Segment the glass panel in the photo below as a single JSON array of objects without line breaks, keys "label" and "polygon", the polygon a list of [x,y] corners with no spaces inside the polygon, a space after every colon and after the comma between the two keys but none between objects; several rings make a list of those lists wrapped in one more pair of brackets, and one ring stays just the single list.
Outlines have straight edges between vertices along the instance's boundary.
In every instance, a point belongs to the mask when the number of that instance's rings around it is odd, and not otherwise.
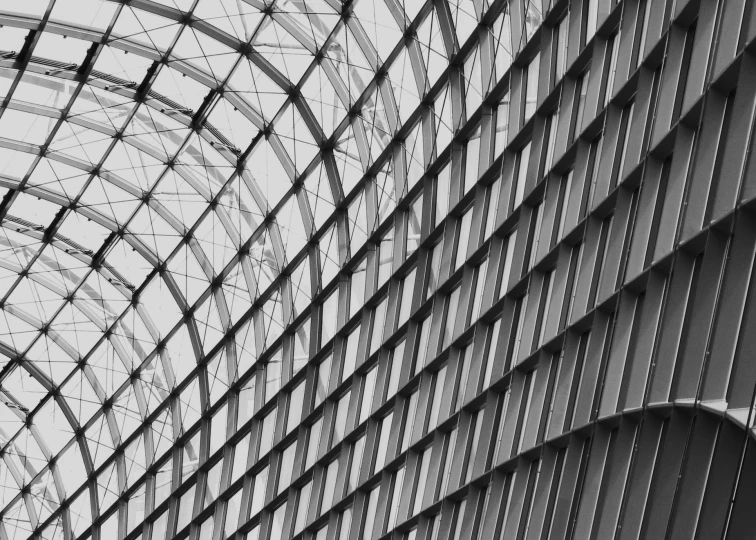
[{"label": "glass panel", "polygon": [[305,486],[300,489],[298,497],[298,506],[294,529],[294,534],[301,532],[307,522],[307,516],[309,509],[310,496],[312,488],[312,482],[310,481]]},{"label": "glass panel", "polygon": [[294,461],[296,450],[296,442],[291,444],[281,453],[280,460],[280,473],[278,483],[277,495],[279,494],[289,487],[294,471]]},{"label": "glass panel", "polygon": [[227,502],[224,526],[224,536],[228,537],[236,530],[239,522],[239,516],[242,497],[242,491],[240,490],[232,497]]},{"label": "glass panel", "polygon": [[309,429],[307,455],[305,465],[305,469],[309,469],[314,463],[318,456],[318,451],[323,421],[320,417]]},{"label": "glass panel", "polygon": [[289,433],[298,427],[302,418],[304,402],[305,384],[301,382],[295,389],[291,391],[289,398],[289,408],[287,422],[286,432]]},{"label": "glass panel", "polygon": [[334,501],[339,499],[335,496],[335,491],[338,469],[339,463],[337,459],[327,466],[325,473],[322,498],[320,508],[320,514],[322,514],[331,508]]},{"label": "glass panel", "polygon": [[178,515],[176,531],[180,531],[187,526],[191,518],[192,518],[193,510],[195,490],[196,486],[193,485],[190,489],[183,494],[180,499],[178,505]]},{"label": "glass panel", "polygon": [[266,486],[268,478],[269,467],[267,466],[254,476],[251,500],[251,504],[250,517],[255,516],[263,507],[265,500]]}]

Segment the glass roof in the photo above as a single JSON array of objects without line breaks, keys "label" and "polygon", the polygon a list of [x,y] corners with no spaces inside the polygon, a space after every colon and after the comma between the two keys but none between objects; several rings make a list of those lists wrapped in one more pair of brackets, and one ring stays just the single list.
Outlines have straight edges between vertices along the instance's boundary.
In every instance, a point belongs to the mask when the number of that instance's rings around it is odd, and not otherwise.
[{"label": "glass roof", "polygon": [[[132,484],[199,420],[200,413],[218,399],[211,387],[227,388],[252,364],[279,346],[281,336],[384,220],[414,181],[452,133],[448,86],[443,77],[452,56],[471,40],[489,1],[451,1],[439,11],[434,2],[419,0],[361,0],[343,5],[337,0],[28,0],[0,3],[0,189],[0,453],[0,535],[13,539],[44,532],[45,538],[73,538],[109,509],[116,497],[101,496],[103,470],[115,475],[119,491]],[[435,98],[436,144],[423,143],[421,101]],[[509,28],[498,25],[497,70],[511,62]],[[529,15],[527,36],[541,22]],[[187,383],[201,372],[199,388]],[[342,228],[335,209],[348,216]]]}]

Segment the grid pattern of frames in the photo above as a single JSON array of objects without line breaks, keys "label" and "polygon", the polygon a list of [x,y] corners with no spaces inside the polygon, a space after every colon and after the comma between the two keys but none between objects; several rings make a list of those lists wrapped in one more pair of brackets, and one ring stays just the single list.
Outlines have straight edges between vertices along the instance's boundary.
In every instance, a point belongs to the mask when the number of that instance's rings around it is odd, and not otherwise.
[{"label": "grid pattern of frames", "polygon": [[756,196],[756,0],[26,0],[0,3],[0,374],[0,540],[49,539],[333,540],[747,538],[756,494],[754,426]]}]

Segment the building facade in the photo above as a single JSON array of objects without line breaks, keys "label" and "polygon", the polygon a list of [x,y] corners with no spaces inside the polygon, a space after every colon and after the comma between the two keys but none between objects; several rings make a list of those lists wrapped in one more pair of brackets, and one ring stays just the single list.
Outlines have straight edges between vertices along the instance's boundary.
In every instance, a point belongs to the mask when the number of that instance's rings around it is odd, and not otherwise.
[{"label": "building facade", "polygon": [[25,0],[0,5],[0,539],[229,540],[750,539],[756,491],[755,398],[756,382],[756,136],[756,0]]}]

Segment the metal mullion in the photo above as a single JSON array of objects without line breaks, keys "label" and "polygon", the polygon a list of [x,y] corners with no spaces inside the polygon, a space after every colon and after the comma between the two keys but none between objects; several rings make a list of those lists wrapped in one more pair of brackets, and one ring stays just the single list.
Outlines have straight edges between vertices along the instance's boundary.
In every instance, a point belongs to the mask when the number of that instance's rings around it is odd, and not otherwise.
[{"label": "metal mullion", "polygon": [[[61,515],[61,523],[64,539],[68,540],[73,538],[73,534],[71,520],[72,522],[70,507],[66,505],[63,509]],[[56,466],[53,470],[53,478],[56,485],[63,485],[63,480]],[[65,501],[65,492],[61,491],[58,496],[60,501]]]},{"label": "metal mullion", "polygon": [[[128,350],[123,342],[124,338],[118,335],[114,335],[108,340],[114,351],[123,364],[124,368],[128,368],[131,363],[131,361]],[[113,396],[108,396],[103,393],[106,397],[102,400],[105,401],[110,397],[115,397],[121,390],[120,388],[113,393]],[[142,356],[137,349],[137,356]]]},{"label": "metal mullion", "polygon": [[275,269],[277,274],[275,279],[273,280],[274,284],[282,274],[281,270],[286,266],[286,249],[284,245],[279,227],[277,222],[275,219],[270,221],[268,228],[269,235],[277,265]]},{"label": "metal mullion", "polygon": [[[160,149],[149,145],[134,136],[128,135],[127,133],[121,132],[121,141],[125,144],[129,145],[149,156],[164,164],[169,160],[169,156],[161,152]],[[134,121],[136,119],[132,118],[129,123]],[[114,145],[110,150],[112,151]]]},{"label": "metal mullion", "polygon": [[422,97],[429,91],[432,83],[429,80],[426,67],[424,63],[423,58],[418,39],[414,38],[407,43],[407,52],[412,68],[416,87],[422,102]]},{"label": "metal mullion", "polygon": [[124,39],[114,39],[106,44],[110,47],[137,55],[143,58],[152,60],[158,63],[162,57],[159,51],[147,47],[147,46]]},{"label": "metal mullion", "polygon": [[198,328],[194,316],[186,316],[184,323],[186,325],[195,358],[195,362],[199,365],[200,369],[195,374],[199,377],[205,367],[205,364],[199,364],[204,358],[202,343]]},{"label": "metal mullion", "polygon": [[[124,242],[130,245],[134,251],[138,252],[144,260],[156,267],[160,264],[158,257],[150,251],[148,247],[138,238],[133,234],[127,231],[125,231],[116,236],[123,238]],[[102,252],[104,257],[115,245],[113,240],[109,245],[108,244]]]},{"label": "metal mullion", "polygon": [[18,28],[28,30],[36,30],[39,24],[38,20],[33,19],[7,12],[0,11],[0,25]]},{"label": "metal mullion", "polygon": [[[174,163],[172,169],[204,199],[209,203],[213,200],[212,192],[200,181],[195,176],[191,169],[186,165],[182,163]],[[182,146],[177,157],[189,141],[188,141]],[[151,191],[154,192],[154,187],[158,187],[159,179]],[[163,175],[168,171],[166,170]]]},{"label": "metal mullion", "polygon": [[78,27],[73,27],[53,21],[48,21],[44,31],[47,33],[64,36],[67,35],[83,41],[88,41],[92,43],[96,43],[99,41],[100,33],[96,30]]},{"label": "metal mullion", "polygon": [[322,154],[322,161],[327,177],[335,208],[338,208],[340,204],[344,201],[344,194],[341,183],[339,178],[338,165],[336,162],[333,151],[329,151]]},{"label": "metal mullion", "polygon": [[[0,258],[0,267],[10,271],[18,273],[22,271],[22,267],[18,266],[12,261],[6,258]],[[9,247],[13,249],[17,248],[15,247],[12,242],[4,242],[0,239],[0,246],[4,246]]]},{"label": "metal mullion", "polygon": [[[102,408],[102,415],[107,425],[114,447],[120,447],[122,443],[120,431],[116,422],[115,416],[112,409],[112,405],[116,401],[112,400],[108,405]],[[118,453],[114,453],[113,460],[116,466],[119,489],[120,492],[126,489],[125,463],[123,461],[123,455]],[[87,446],[89,446],[89,440],[84,436]]]},{"label": "metal mullion", "polygon": [[293,37],[309,52],[314,55],[317,53],[317,46],[313,39],[305,32],[300,28],[298,23],[292,16],[285,12],[277,11],[273,10],[270,14],[271,19],[277,23],[288,33]]},{"label": "metal mullion", "polygon": [[147,517],[150,516],[155,509],[155,495],[157,479],[156,474],[150,474],[150,469],[154,461],[154,445],[152,431],[148,426],[144,425],[144,448],[146,457],[153,456],[146,461],[146,472],[144,481],[145,489],[145,500],[143,524],[147,525],[152,523],[147,521]]},{"label": "metal mullion", "polygon": [[376,228],[378,212],[378,199],[376,178],[368,177],[364,181],[364,198],[366,218],[368,231],[369,236]]},{"label": "metal mullion", "polygon": [[[70,302],[74,305],[95,324],[99,327],[102,332],[105,332],[107,328],[106,322],[99,317],[96,312],[87,305],[83,298],[77,297],[72,297]],[[115,310],[110,309],[107,302],[103,299],[97,297],[97,291],[93,289],[90,285],[86,285],[84,281],[78,290],[87,289],[83,292],[93,300],[98,302],[102,302],[102,306],[103,310],[107,308],[111,313]],[[123,294],[125,299],[130,300],[130,295]],[[115,289],[121,291],[121,289]]]},{"label": "metal mullion", "polygon": [[106,331],[107,326],[105,321],[98,317],[98,314],[92,309],[80,298],[72,298],[70,303],[76,307],[80,311],[94,324],[103,332]]},{"label": "metal mullion", "polygon": [[297,199],[298,207],[303,220],[303,224],[307,239],[311,238],[315,232],[316,229],[314,216],[310,206],[308,198],[304,188],[300,188],[294,192],[294,195]]},{"label": "metal mullion", "polygon": [[[284,336],[283,345],[285,349],[288,341],[286,338],[286,334],[285,330],[289,327],[294,319],[294,309],[292,287],[290,274],[281,274],[285,277],[280,281],[281,285],[281,292],[280,297],[282,308],[282,319],[284,323],[284,332],[282,335]],[[282,369],[282,377],[286,380],[290,379],[290,374],[286,374],[286,377],[283,377],[284,373],[284,369]],[[284,356],[284,368],[286,368],[288,356]]]},{"label": "metal mullion", "polygon": [[[315,142],[320,147],[322,147],[325,137],[322,126],[303,97],[299,94],[294,100],[293,98],[292,106],[295,106],[299,112],[300,116],[307,127]],[[312,159],[318,159],[317,155]]]},{"label": "metal mullion", "polygon": [[[145,280],[145,284],[157,282],[162,279],[185,318],[189,315],[193,314],[194,308],[205,298],[207,290],[193,306],[190,306],[183,294],[180,287],[174,278],[173,273],[168,270],[166,262],[165,267],[159,270],[155,282],[151,279]],[[190,238],[187,247],[196,257],[199,252],[198,263],[207,277],[209,271],[208,281],[212,281],[212,269],[204,254],[194,238]],[[141,306],[140,311],[145,309],[143,302],[138,302],[137,306]],[[157,335],[154,341],[158,341]]]},{"label": "metal mullion", "polygon": [[404,30],[410,22],[402,6],[398,0],[385,0],[385,3],[388,9],[398,26],[400,30]]},{"label": "metal mullion", "polygon": [[[229,500],[223,499],[220,496],[216,498],[215,507],[212,515],[214,520],[214,530],[212,538],[207,540],[223,540],[225,537],[225,517]],[[226,459],[223,467],[225,475],[225,470],[229,464],[229,460]],[[220,488],[223,490],[228,489],[227,488]]]},{"label": "metal mullion", "polygon": [[[227,46],[237,52],[241,50],[247,43],[233,36],[203,20],[195,17],[192,13],[191,19],[188,23],[189,26],[200,31],[203,34],[219,43]],[[183,14],[179,14],[177,22],[184,22]]]},{"label": "metal mullion", "polygon": [[367,61],[374,71],[378,70],[382,67],[376,50],[358,19],[350,14],[350,16],[345,20],[345,24],[351,32],[355,40],[362,51]]},{"label": "metal mullion", "polygon": [[482,86],[484,101],[498,81],[495,78],[495,57],[496,49],[491,27],[485,27],[485,30],[479,33],[479,45]]},{"label": "metal mullion", "polygon": [[[343,9],[343,5],[338,1],[340,0],[323,0],[323,1],[336,11]],[[255,0],[246,0],[247,2],[252,4],[253,6]]]},{"label": "metal mullion", "polygon": [[20,493],[26,507],[29,518],[29,523],[32,529],[36,529],[39,525],[39,517],[33,503],[36,498],[37,497],[33,497],[30,491]]},{"label": "metal mullion", "polygon": [[[217,79],[213,76],[204,72],[200,69],[183,61],[183,60],[175,57],[169,58],[170,55],[165,55],[165,65],[179,73],[190,78],[206,87],[210,90],[214,90],[218,85]],[[146,100],[151,96],[147,95]],[[182,29],[187,27],[182,25]]]},{"label": "metal mullion", "polygon": [[[257,298],[259,293],[258,286],[251,260],[249,256],[241,257],[240,263],[247,287],[250,294],[250,298],[253,303]],[[245,319],[244,315],[240,320]]]},{"label": "metal mullion", "polygon": [[263,58],[261,54],[253,50],[246,54],[247,59],[250,61],[285,92],[288,92],[294,85],[270,63],[267,59]]},{"label": "metal mullion", "polygon": [[111,137],[115,136],[117,134],[116,130],[107,126],[79,116],[74,116],[66,118],[69,124],[79,126],[94,132],[98,132]]},{"label": "metal mullion", "polygon": [[264,130],[266,126],[266,121],[262,112],[257,110],[255,107],[249,104],[238,96],[236,91],[225,88],[221,95],[244,116],[256,127],[261,130]]},{"label": "metal mullion", "polygon": [[240,520],[242,515],[246,518],[250,514],[254,483],[254,477],[245,473],[243,477],[241,490],[242,496],[240,503]]},{"label": "metal mullion", "polygon": [[432,0],[435,7],[443,42],[446,50],[446,57],[451,60],[459,50],[460,46],[457,42],[457,38],[450,8],[446,1],[442,0]]},{"label": "metal mullion", "polygon": [[[180,405],[176,396],[172,394],[170,390],[162,390],[166,395],[161,404],[155,406],[155,410],[147,416],[155,416],[155,418],[149,422],[150,426],[166,408],[170,411],[172,435],[175,441],[181,436],[181,418]],[[162,367],[168,388],[176,388],[176,377],[173,372],[173,368],[165,348],[161,347],[155,355],[156,362],[159,362]],[[149,354],[146,359],[151,360],[153,355]]]},{"label": "metal mullion", "polygon": [[[177,9],[148,0],[111,0],[134,8],[135,7],[139,9],[167,19],[173,20],[180,23],[186,15]],[[196,3],[195,1],[187,13],[191,14]]]},{"label": "metal mullion", "polygon": [[[98,176],[104,180],[125,191],[136,198],[141,198],[143,195],[141,189],[122,179],[114,173],[109,171],[101,171],[98,172]],[[76,197],[78,201],[80,198]]]},{"label": "metal mullion", "polygon": [[244,185],[249,191],[259,208],[267,215],[270,211],[267,199],[265,197],[251,175],[251,174],[245,167],[237,176],[241,178],[239,183]]},{"label": "metal mullion", "polygon": [[[397,131],[401,123],[399,115],[399,110],[395,98],[393,89],[387,78],[384,77],[378,81],[378,86],[376,94],[376,100],[380,92],[384,106],[384,109],[389,126],[389,133],[388,137],[392,137]],[[390,144],[390,140],[386,145],[387,146]]]},{"label": "metal mullion", "polygon": [[447,103],[447,107],[451,107],[452,126],[450,126],[451,130],[452,146],[454,145],[454,140],[457,134],[470,116],[466,110],[466,105],[464,93],[464,75],[461,67],[450,66],[449,75],[449,97],[450,103]]},{"label": "metal mullion", "polygon": [[[9,506],[22,495],[20,491],[24,484],[23,476],[11,458],[7,451],[3,451],[1,458],[2,462],[7,468],[13,479],[16,483],[19,489],[19,493],[14,498],[8,505]],[[16,455],[21,456],[21,452],[16,451]],[[5,436],[4,430],[0,430],[0,431]]]},{"label": "metal mullion", "polygon": [[[111,346],[116,354],[126,368],[131,362],[128,350],[123,344],[119,335],[115,336],[110,336],[107,341],[109,341]],[[150,330],[150,324],[144,323],[148,330]],[[105,399],[106,400],[112,396],[106,396]],[[119,391],[118,389],[113,395],[117,394]],[[97,382],[99,383],[99,379]]]},{"label": "metal mullion", "polygon": [[260,362],[261,350],[265,343],[264,322],[264,317],[261,313],[261,308],[253,304],[246,322],[249,321],[254,332],[256,353],[257,356],[256,361],[257,367],[255,368],[258,379],[263,378],[256,381],[256,401],[262,398],[260,407],[254,407],[258,409],[262,408],[268,401],[264,395],[266,383],[266,375],[264,371],[259,368],[263,365]]},{"label": "metal mullion", "polygon": [[[336,230],[337,252],[339,257],[338,264],[339,270],[350,259],[349,248],[349,243],[348,216],[346,210],[343,210],[336,213],[335,218],[334,226]],[[323,288],[329,284],[327,283],[322,283]]]},{"label": "metal mullion", "polygon": [[[133,380],[134,393],[137,403],[138,410],[140,417],[140,421],[142,425],[140,429],[146,427],[144,424],[144,420],[148,415],[147,403],[144,391],[144,382],[138,377]],[[147,463],[146,458],[145,454],[145,463]],[[137,433],[139,429],[134,432]],[[146,447],[146,441],[145,443],[145,449]]]},{"label": "metal mullion", "polygon": [[150,198],[144,205],[139,205],[137,210],[142,210],[144,207],[154,211],[159,216],[172,228],[180,235],[184,235],[186,232],[185,224],[171,213],[161,202],[154,198]]},{"label": "metal mullion", "polygon": [[21,111],[53,119],[59,119],[62,115],[61,109],[25,102],[11,101],[4,107],[7,109]]},{"label": "metal mullion", "polygon": [[217,287],[211,294],[214,296],[216,303],[216,308],[223,328],[224,338],[231,326],[231,315],[227,305],[226,300],[221,287]]},{"label": "metal mullion", "polygon": [[[268,143],[276,155],[279,161],[289,177],[290,182],[294,182],[297,176],[296,166],[283,145],[277,133],[273,132],[265,136]],[[266,207],[268,207],[267,200],[266,201]],[[291,107],[295,106],[292,102]],[[286,102],[283,106],[286,107]]]},{"label": "metal mullion", "polygon": [[[55,386],[52,382],[48,380],[46,375],[32,362],[26,359],[24,354],[23,357],[18,359],[20,364],[42,384],[42,379],[39,377],[44,377],[44,385],[50,393]],[[56,332],[53,330],[48,330],[47,334],[71,359],[75,363],[78,359],[78,355],[76,350]],[[24,318],[32,319],[28,315]]]},{"label": "metal mullion", "polygon": [[[207,364],[203,364],[196,374],[196,377],[198,382],[200,403],[199,407],[200,417],[198,421],[200,433],[198,457],[198,470],[207,462],[209,457],[210,444],[209,435],[211,427],[211,417],[208,416],[208,410],[210,407],[210,397]],[[200,471],[197,477],[197,484],[198,488],[196,493],[197,501],[201,501],[206,483],[208,470]],[[200,490],[200,480],[202,480],[202,489]]]},{"label": "metal mullion", "polygon": [[[18,151],[25,153],[32,154],[38,154],[40,147],[39,145],[4,138],[0,137],[0,147]],[[4,110],[2,107],[0,110]]]},{"label": "metal mullion", "polygon": [[338,70],[329,57],[325,56],[320,60],[320,66],[333,87],[336,94],[345,109],[349,110],[351,98],[348,88],[341,76],[339,75]]},{"label": "metal mullion", "polygon": [[[50,160],[54,160],[86,172],[90,172],[94,169],[90,164],[72,156],[60,153],[49,153],[42,156]],[[28,153],[39,154],[39,146],[35,152],[23,150]],[[3,146],[3,140],[0,138],[0,146]],[[30,177],[32,173],[28,173],[24,176]],[[36,170],[37,163],[35,163],[34,167]]]},{"label": "metal mullion", "polygon": [[[394,145],[394,152],[390,159],[393,163],[394,171],[394,181],[396,196],[396,201],[394,205],[395,209],[400,205],[400,201],[403,202],[410,190],[408,186],[408,176],[407,172],[409,167],[408,152],[406,144]],[[377,220],[372,231],[374,232],[381,224]],[[406,212],[407,208],[402,209]]]},{"label": "metal mullion", "polygon": [[236,423],[236,421],[238,414],[238,392],[234,392],[231,388],[238,379],[238,375],[237,369],[238,363],[236,349],[236,344],[234,340],[229,340],[225,343],[226,359],[226,369],[227,379],[229,382],[229,389],[226,395],[229,413]]},{"label": "metal mullion", "polygon": [[[56,205],[61,206],[68,204],[68,200],[62,196],[50,191],[48,191],[41,187],[28,187],[25,192],[40,199],[44,199]],[[0,173],[0,187],[3,187],[7,189],[16,189],[20,180],[9,177],[5,177]],[[92,214],[96,216],[100,214]]]},{"label": "metal mullion", "polygon": [[226,207],[221,204],[215,205],[214,211],[233,244],[238,248],[242,242],[241,235],[233,221]]},{"label": "metal mullion", "polygon": [[355,116],[350,119],[350,123],[352,126],[355,142],[357,146],[363,171],[363,177],[368,174],[370,167],[374,162],[371,155],[369,143],[367,137],[367,131],[365,127],[365,122],[361,116]]}]

